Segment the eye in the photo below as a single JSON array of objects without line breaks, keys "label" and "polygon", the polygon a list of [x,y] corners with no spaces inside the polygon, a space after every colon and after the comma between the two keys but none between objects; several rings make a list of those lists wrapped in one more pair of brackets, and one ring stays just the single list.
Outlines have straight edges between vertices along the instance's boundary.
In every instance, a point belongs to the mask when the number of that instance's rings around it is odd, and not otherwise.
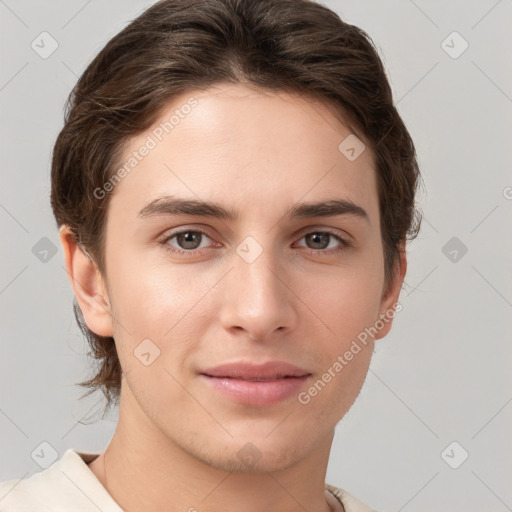
[{"label": "eye", "polygon": [[[172,234],[166,237],[162,242],[167,249],[173,252],[192,254],[205,247],[201,243],[205,237],[211,240],[204,231],[187,229]],[[176,238],[176,245],[169,243]]]},{"label": "eye", "polygon": [[[207,233],[201,230],[195,229],[185,229],[175,232],[165,237],[161,242],[165,249],[175,253],[187,254],[192,255],[207,247],[204,243],[205,239],[211,240]],[[306,240],[306,249],[309,249],[311,253],[316,254],[339,252],[348,248],[352,247],[352,244],[334,232],[318,230],[308,233],[299,240]]]},{"label": "eye", "polygon": [[[310,249],[315,253],[327,252],[328,253],[341,251],[347,248],[351,247],[351,243],[332,231],[315,231],[309,233],[301,238],[306,240],[306,247]],[[334,247],[332,244],[334,241]]]}]

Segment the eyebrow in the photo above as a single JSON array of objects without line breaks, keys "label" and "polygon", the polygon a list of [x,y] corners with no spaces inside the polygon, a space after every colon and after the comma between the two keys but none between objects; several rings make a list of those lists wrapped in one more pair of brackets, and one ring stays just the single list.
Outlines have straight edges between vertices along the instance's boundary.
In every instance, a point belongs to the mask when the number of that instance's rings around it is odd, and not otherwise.
[{"label": "eyebrow", "polygon": [[[166,196],[155,199],[139,211],[138,217],[143,218],[166,215],[187,215],[218,218],[224,220],[236,220],[239,216],[237,211],[214,202],[192,199],[183,199],[170,196]],[[341,215],[347,215],[361,218],[369,222],[369,217],[366,211],[360,206],[348,200],[342,199],[330,199],[325,201],[317,202],[301,203],[293,205],[288,211],[285,217],[292,219],[299,218],[313,218],[334,216]]]}]

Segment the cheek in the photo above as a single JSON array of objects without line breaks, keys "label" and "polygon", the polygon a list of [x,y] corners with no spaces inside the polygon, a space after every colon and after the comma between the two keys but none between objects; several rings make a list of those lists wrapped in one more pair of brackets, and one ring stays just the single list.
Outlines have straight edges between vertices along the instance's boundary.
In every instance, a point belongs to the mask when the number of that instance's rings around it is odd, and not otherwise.
[{"label": "cheek", "polygon": [[158,264],[147,260],[142,252],[126,250],[113,250],[110,254],[112,264],[109,274],[109,291],[112,296],[112,302],[117,318],[121,321],[125,321],[128,332],[136,332],[145,336],[154,335],[160,337],[172,327],[178,317],[186,312],[187,306],[199,292],[197,281],[190,279],[190,275],[184,271],[184,267]]},{"label": "cheek", "polygon": [[339,340],[336,346],[331,347],[330,354],[313,380],[301,392],[297,397],[299,410],[307,413],[314,421],[316,425],[335,424],[342,418],[354,403],[364,383],[373,351],[373,343],[371,339],[363,343],[349,339]]},{"label": "cheek", "polygon": [[370,282],[365,288],[362,281],[354,278],[354,282],[346,281],[340,282],[340,286],[331,287],[328,292],[313,297],[313,303],[319,312],[319,315],[330,330],[324,329],[327,334],[321,337],[316,334],[318,344],[316,349],[321,352],[316,378],[311,384],[298,398],[300,403],[313,408],[317,423],[339,421],[352,405],[363,386],[374,349],[374,340],[369,333],[369,328],[374,324],[378,309],[378,301]]},{"label": "cheek", "polygon": [[312,278],[303,288],[303,296],[308,298],[305,302],[322,322],[324,330],[328,337],[334,340],[336,345],[343,344],[355,337],[366,327],[374,323],[378,317],[380,304],[380,295],[383,279],[381,273],[376,273],[366,267],[362,267],[341,270],[338,274],[333,274],[322,279]]},{"label": "cheek", "polygon": [[[159,354],[153,368],[156,372],[160,365],[174,372],[179,362],[185,360],[194,347],[187,341],[199,338],[206,328],[208,319],[207,307],[208,301],[203,299],[219,278],[210,272],[201,277],[200,273],[191,278],[191,272],[183,265],[167,265],[144,262],[140,256],[132,261],[128,258],[118,259],[118,266],[111,267],[109,289],[115,319],[114,328],[114,335],[123,369],[139,363],[134,356],[140,352],[148,352]],[[111,253],[113,261],[117,254]]]}]

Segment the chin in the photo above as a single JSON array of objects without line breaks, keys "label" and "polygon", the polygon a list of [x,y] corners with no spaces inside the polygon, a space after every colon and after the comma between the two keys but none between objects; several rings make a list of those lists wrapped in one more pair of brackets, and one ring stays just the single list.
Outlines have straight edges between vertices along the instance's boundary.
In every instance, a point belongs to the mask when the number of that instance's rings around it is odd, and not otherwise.
[{"label": "chin", "polygon": [[248,474],[275,472],[288,469],[307,457],[312,452],[316,445],[312,437],[303,435],[295,436],[288,432],[274,432],[269,435],[270,430],[265,429],[264,433],[259,434],[248,429],[248,435],[241,434],[228,439],[217,440],[209,439],[199,443],[196,438],[195,443],[183,448],[191,455],[211,467],[224,471]]},{"label": "chin", "polygon": [[[262,451],[256,448],[254,444],[248,443],[241,449],[235,449],[231,450],[228,456],[225,452],[217,454],[210,452],[206,454],[195,454],[195,456],[210,466],[223,471],[245,474],[265,474],[271,472],[276,472],[285,470],[297,464],[303,457],[296,451],[285,450],[269,451]],[[244,452],[243,457],[240,452]]]}]

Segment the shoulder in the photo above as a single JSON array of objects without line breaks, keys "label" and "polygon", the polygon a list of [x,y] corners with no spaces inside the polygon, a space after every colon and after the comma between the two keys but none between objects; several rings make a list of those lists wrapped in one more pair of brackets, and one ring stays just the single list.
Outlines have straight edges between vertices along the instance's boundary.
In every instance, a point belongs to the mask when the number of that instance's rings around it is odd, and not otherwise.
[{"label": "shoulder", "polygon": [[38,496],[37,491],[32,485],[26,485],[31,478],[25,480],[21,479],[14,479],[0,482],[0,512],[28,512],[31,510],[39,510],[43,511],[48,510],[47,505],[43,496]]},{"label": "shoulder", "polygon": [[335,496],[340,500],[343,505],[346,512],[376,512],[369,507],[358,500],[353,496],[346,491],[342,489],[326,483],[325,487]]},{"label": "shoulder", "polygon": [[45,469],[26,478],[6,480],[0,483],[0,512],[62,512],[87,512],[101,510],[105,512],[122,512],[86,464],[87,457],[93,457],[95,454],[81,454],[69,448],[61,458]]}]

